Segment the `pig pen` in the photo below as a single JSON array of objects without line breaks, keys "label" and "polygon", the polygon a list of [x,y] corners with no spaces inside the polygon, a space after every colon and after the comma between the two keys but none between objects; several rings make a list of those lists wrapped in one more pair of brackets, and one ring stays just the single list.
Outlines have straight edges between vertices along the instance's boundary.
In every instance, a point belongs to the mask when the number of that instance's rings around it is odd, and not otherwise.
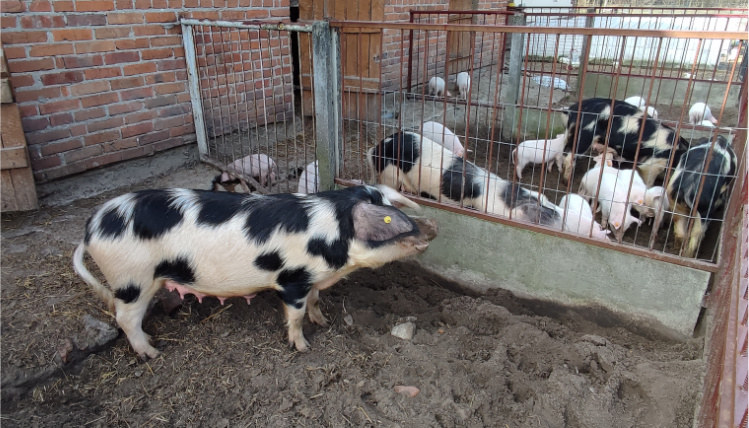
[{"label": "pig pen", "polygon": [[[2,424],[9,427],[120,426],[236,427],[241,426],[362,426],[633,427],[638,426],[691,427],[705,369],[703,333],[684,341],[673,341],[596,310],[576,310],[510,295],[498,281],[496,289],[479,294],[426,271],[416,262],[393,263],[378,270],[361,270],[321,294],[323,312],[332,320],[326,329],[303,322],[312,349],[303,355],[287,347],[280,300],[272,293],[260,293],[248,307],[243,299],[229,299],[224,307],[210,297],[200,304],[191,295],[181,302],[164,289],[158,295],[143,327],[164,355],[147,363],[140,362],[122,333],[112,339],[116,325],[111,315],[72,269],[70,256],[82,236],[86,219],[99,204],[119,194],[138,189],[175,186],[204,188],[216,171],[202,164],[193,164],[175,172],[60,206],[46,206],[35,212],[2,215],[2,375]],[[415,323],[415,335],[409,341],[390,335],[391,327],[404,322]],[[414,386],[420,391],[415,397],[396,392],[398,386]],[[89,181],[99,170],[79,178]],[[90,316],[106,325],[85,321]]]}]

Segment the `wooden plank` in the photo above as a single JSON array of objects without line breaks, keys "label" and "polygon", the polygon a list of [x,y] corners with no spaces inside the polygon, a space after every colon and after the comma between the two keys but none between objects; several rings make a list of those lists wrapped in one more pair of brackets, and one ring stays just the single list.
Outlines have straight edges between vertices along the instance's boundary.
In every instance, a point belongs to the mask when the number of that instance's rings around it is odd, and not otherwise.
[{"label": "wooden plank", "polygon": [[19,109],[16,104],[4,104],[0,106],[0,118],[2,118],[2,126],[0,130],[2,133],[2,147],[6,148],[11,147],[25,147],[26,145],[25,135],[22,126]]},{"label": "wooden plank", "polygon": [[0,198],[2,202],[0,206],[0,211],[6,212],[11,211],[19,211],[18,204],[12,178],[10,172],[11,171],[0,171]]},{"label": "wooden plank", "polygon": [[[359,64],[359,76],[366,77],[370,77],[370,62],[372,58],[370,55],[370,42],[371,36],[362,34],[359,45],[360,49],[358,53],[360,57]],[[371,10],[372,0],[364,0],[353,3],[358,3],[359,7],[358,14],[358,20],[364,20],[369,21],[371,16]]]},{"label": "wooden plank", "polygon": [[9,172],[12,178],[15,196],[15,198],[17,205],[16,209],[22,211],[38,209],[38,200],[32,171],[30,167],[25,168],[2,171],[0,173]]},{"label": "wooden plank", "polygon": [[346,11],[348,2],[345,0],[335,0],[335,4],[333,6],[333,10],[332,15],[337,19],[345,20],[346,16]]},{"label": "wooden plank", "polygon": [[25,147],[14,147],[10,148],[4,148],[0,149],[0,170],[14,169],[27,167],[29,165],[27,160],[26,149]]}]

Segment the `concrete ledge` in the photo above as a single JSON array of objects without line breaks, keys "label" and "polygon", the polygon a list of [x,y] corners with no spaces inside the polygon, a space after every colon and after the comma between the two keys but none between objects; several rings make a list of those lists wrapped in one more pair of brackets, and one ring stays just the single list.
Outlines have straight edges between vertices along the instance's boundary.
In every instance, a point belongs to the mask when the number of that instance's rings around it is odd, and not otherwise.
[{"label": "concrete ledge", "polygon": [[425,217],[434,218],[440,226],[440,234],[431,244],[427,252],[417,259],[422,266],[449,279],[460,282],[480,292],[492,288],[502,288],[522,297],[538,299],[573,307],[603,308],[637,324],[645,325],[669,336],[683,339],[691,337],[701,309],[701,302],[710,278],[710,273],[612,250],[592,246],[429,207],[423,207]]}]

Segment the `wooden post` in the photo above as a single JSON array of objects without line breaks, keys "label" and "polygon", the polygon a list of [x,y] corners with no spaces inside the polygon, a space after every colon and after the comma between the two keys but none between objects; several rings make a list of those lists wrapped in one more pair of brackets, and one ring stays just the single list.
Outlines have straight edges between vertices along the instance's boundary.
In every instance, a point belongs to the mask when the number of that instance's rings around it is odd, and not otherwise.
[{"label": "wooden post", "polygon": [[[514,33],[511,38],[510,45],[510,54],[507,86],[509,90],[507,97],[508,102],[504,103],[503,110],[502,133],[504,140],[508,142],[513,141],[513,133],[516,128],[515,119],[516,106],[519,102],[520,90],[523,62],[523,54],[525,33]],[[517,13],[509,19],[513,19],[512,25],[521,26],[526,26],[525,15],[522,13]],[[510,101],[513,105],[508,105]]]},{"label": "wooden post", "polygon": [[314,104],[316,151],[319,169],[320,190],[332,190],[335,185],[334,180],[338,174],[342,158],[342,142],[339,130],[342,123],[341,118],[341,102],[340,89],[341,85],[340,54],[340,45],[338,33],[330,28],[328,23],[324,21],[318,21],[313,24],[312,38],[314,99]]}]

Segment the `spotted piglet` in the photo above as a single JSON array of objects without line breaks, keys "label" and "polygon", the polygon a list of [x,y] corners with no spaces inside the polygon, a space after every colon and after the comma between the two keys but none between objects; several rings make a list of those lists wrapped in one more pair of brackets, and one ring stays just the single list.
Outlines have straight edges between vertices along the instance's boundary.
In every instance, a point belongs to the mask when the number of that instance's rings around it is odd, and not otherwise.
[{"label": "spotted piglet", "polygon": [[[424,252],[437,233],[437,227],[433,220],[409,217],[395,206],[419,206],[386,186],[357,186],[341,190],[305,195],[296,194],[254,195],[181,189],[147,190],[123,195],[107,202],[94,213],[87,223],[84,240],[74,252],[74,269],[115,312],[118,324],[122,327],[135,351],[143,358],[155,358],[160,354],[150,343],[141,326],[148,303],[161,287],[195,295],[201,300],[208,295],[222,299],[235,297],[249,298],[262,290],[276,290],[284,304],[289,340],[299,351],[306,351],[309,345],[302,333],[302,322],[306,309],[312,322],[322,325],[328,323],[319,308],[319,291],[328,288],[346,275],[362,267],[375,267]],[[84,267],[83,258],[87,251],[106,277],[110,288],[105,287]]]}]

